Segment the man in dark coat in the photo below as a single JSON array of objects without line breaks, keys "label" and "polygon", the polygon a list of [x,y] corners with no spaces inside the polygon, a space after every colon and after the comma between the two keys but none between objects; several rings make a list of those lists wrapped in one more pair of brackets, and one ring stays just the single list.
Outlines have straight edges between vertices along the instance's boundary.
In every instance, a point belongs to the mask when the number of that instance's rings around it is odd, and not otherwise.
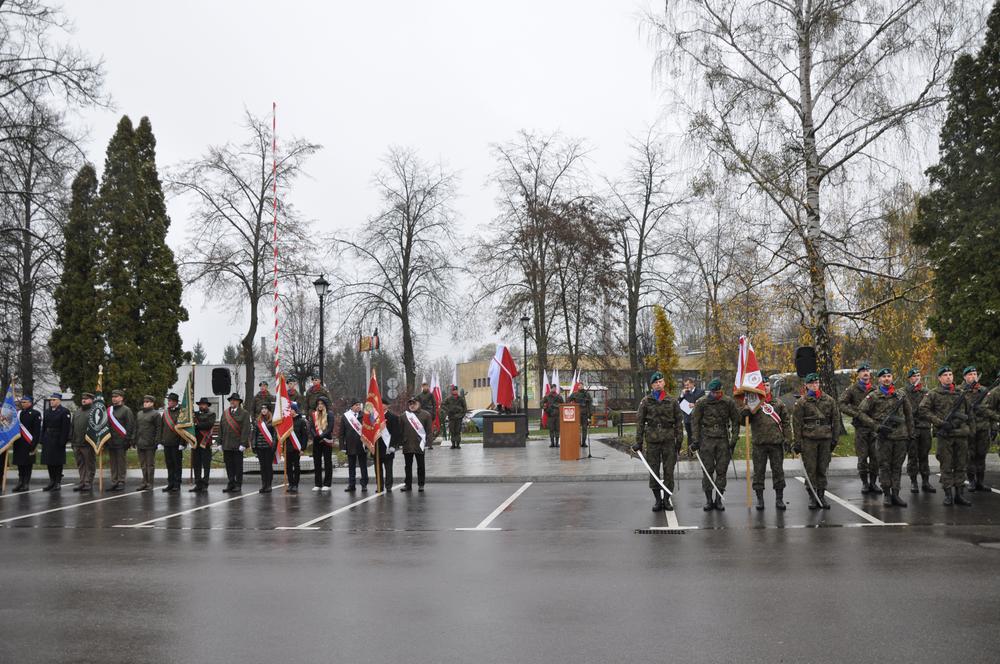
[{"label": "man in dark coat", "polygon": [[207,397],[203,397],[197,402],[198,410],[193,413],[194,418],[196,442],[192,447],[192,464],[194,468],[195,484],[188,492],[206,492],[208,488],[212,457],[213,431],[216,419],[216,414],[210,411],[211,402]]},{"label": "man in dark coat", "polygon": [[362,493],[367,491],[368,478],[367,457],[367,452],[361,436],[362,426],[358,417],[362,409],[362,402],[356,399],[351,401],[351,407],[342,416],[339,434],[340,448],[347,453],[349,465],[349,480],[346,492],[355,492],[357,470],[360,466],[360,481]]},{"label": "man in dark coat", "polygon": [[694,453],[690,448],[692,440],[691,415],[694,405],[701,397],[705,396],[705,391],[701,388],[696,386],[695,381],[690,378],[686,378],[683,383],[684,388],[678,400],[679,403],[686,402],[686,413],[684,407],[681,408],[684,421],[684,427],[686,432],[688,449],[686,454],[688,458],[694,458]]},{"label": "man in dark coat", "polygon": [[403,446],[403,434],[404,418],[386,409],[385,413],[386,425],[390,438],[388,447],[380,436],[377,441],[379,448],[379,460],[382,467],[383,479],[383,485],[386,491],[391,491],[393,484],[393,467],[396,451]]},{"label": "man in dark coat", "polygon": [[168,474],[168,485],[161,490],[165,492],[179,492],[182,483],[183,457],[183,451],[189,441],[181,433],[176,424],[181,415],[178,394],[171,392],[167,398],[167,406],[161,415],[162,420],[160,430],[160,443],[163,447]]},{"label": "man in dark coat", "polygon": [[[309,425],[297,402],[291,402],[291,408],[294,416],[292,431],[284,442],[284,450],[288,488],[289,493],[297,493],[301,473],[300,464],[300,456],[308,444],[309,436]],[[293,436],[298,445],[294,445]]]},{"label": "man in dark coat", "polygon": [[243,476],[243,464],[244,452],[249,445],[253,434],[253,424],[249,414],[242,406],[243,401],[238,393],[232,393],[228,399],[230,407],[224,410],[220,419],[220,428],[219,439],[223,452],[228,481],[223,493],[241,491]]},{"label": "man in dark coat", "polygon": [[68,410],[61,405],[62,395],[58,393],[53,393],[50,398],[50,407],[42,422],[41,440],[42,448],[41,460],[48,468],[50,482],[42,491],[59,491],[61,487],[62,470],[66,460],[66,445],[69,439],[71,430],[71,416]]},{"label": "man in dark coat", "polygon": [[405,483],[401,490],[410,491],[412,487],[412,461],[417,460],[417,473],[418,491],[423,491],[425,482],[425,451],[433,434],[431,433],[432,415],[421,407],[419,399],[413,397],[408,400],[407,410],[404,414],[403,431],[403,448],[405,463]]},{"label": "man in dark coat", "polygon": [[20,400],[20,410],[18,415],[20,423],[21,437],[13,443],[13,461],[18,469],[18,483],[13,492],[28,491],[33,465],[36,459],[36,450],[40,440],[41,430],[41,414],[33,408],[33,398],[25,393]]}]

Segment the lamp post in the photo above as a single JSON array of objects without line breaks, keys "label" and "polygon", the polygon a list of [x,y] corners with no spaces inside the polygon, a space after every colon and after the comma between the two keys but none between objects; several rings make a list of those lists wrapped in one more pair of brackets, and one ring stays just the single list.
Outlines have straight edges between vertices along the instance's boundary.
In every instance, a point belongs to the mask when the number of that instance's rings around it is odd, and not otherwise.
[{"label": "lamp post", "polygon": [[528,373],[527,350],[527,342],[529,330],[530,317],[526,316],[522,316],[520,319],[524,335],[523,345],[524,353],[523,368],[524,366],[524,387],[522,403],[523,403],[523,411],[527,416],[528,408],[528,397],[527,393],[528,389]]},{"label": "lamp post", "polygon": [[314,287],[319,299],[319,360],[318,362],[320,383],[324,385],[324,301],[330,285],[321,273],[318,279],[313,282]]}]

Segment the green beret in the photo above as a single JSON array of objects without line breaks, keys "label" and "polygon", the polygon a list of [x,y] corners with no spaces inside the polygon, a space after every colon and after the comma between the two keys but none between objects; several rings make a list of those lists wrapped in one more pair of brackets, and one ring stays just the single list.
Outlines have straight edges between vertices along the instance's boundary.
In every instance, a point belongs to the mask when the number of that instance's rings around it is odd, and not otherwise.
[{"label": "green beret", "polygon": [[937,372],[937,376],[940,377],[943,373],[952,371],[951,367],[947,365],[944,365],[939,368]]},{"label": "green beret", "polygon": [[976,372],[977,368],[973,365],[969,365],[964,368],[962,373],[964,377],[964,375],[966,375],[971,372]]},{"label": "green beret", "polygon": [[871,369],[870,365],[868,363],[864,362],[858,366],[858,367],[856,371],[858,372],[863,371],[870,371]]},{"label": "green beret", "polygon": [[665,379],[662,373],[657,370],[650,375],[649,379],[649,383],[651,386],[654,382]]},{"label": "green beret", "polygon": [[820,375],[814,372],[807,375],[804,380],[805,383],[817,382],[820,381]]},{"label": "green beret", "polygon": [[881,377],[885,375],[892,375],[893,372],[888,368],[881,368],[877,373],[877,377]]},{"label": "green beret", "polygon": [[914,367],[909,370],[907,377],[920,376],[921,374],[920,369],[916,367]]},{"label": "green beret", "polygon": [[714,378],[709,382],[707,387],[708,391],[718,391],[722,389],[722,383],[720,379]]}]

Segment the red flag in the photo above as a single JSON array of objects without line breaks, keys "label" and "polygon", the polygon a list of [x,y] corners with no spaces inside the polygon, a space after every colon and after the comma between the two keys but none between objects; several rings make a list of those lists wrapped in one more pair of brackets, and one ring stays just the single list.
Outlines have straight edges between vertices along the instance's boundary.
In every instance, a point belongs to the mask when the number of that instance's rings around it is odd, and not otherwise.
[{"label": "red flag", "polygon": [[498,345],[488,373],[494,404],[510,409],[514,400],[514,380],[519,373],[509,350],[506,346]]},{"label": "red flag", "polygon": [[276,398],[272,423],[276,431],[279,443],[276,449],[276,459],[280,457],[281,443],[292,433],[294,422],[294,414],[291,409],[291,402],[289,398],[286,381],[283,374],[279,374],[277,379],[276,392]]},{"label": "red flag", "polygon": [[362,423],[362,438],[365,445],[370,451],[374,451],[376,440],[381,436],[388,447],[388,432],[386,428],[385,409],[376,377],[376,373],[373,368],[370,378],[366,402],[363,410]]},{"label": "red flag", "polygon": [[430,387],[435,403],[433,426],[434,431],[440,431],[440,407],[442,400],[442,393],[437,372],[432,374]]},{"label": "red flag", "polygon": [[[543,394],[542,397],[543,399],[549,395],[551,391],[548,378],[544,369],[542,378],[543,384],[542,390]],[[540,427],[547,430],[548,418],[547,414],[543,408],[542,413]]]}]

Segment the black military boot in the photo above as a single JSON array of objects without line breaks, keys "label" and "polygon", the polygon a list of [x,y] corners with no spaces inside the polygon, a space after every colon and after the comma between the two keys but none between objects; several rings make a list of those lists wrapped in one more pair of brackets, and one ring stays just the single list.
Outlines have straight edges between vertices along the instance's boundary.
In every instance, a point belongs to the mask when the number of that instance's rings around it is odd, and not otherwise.
[{"label": "black military boot", "polygon": [[891,504],[895,506],[902,507],[907,507],[907,503],[899,497],[899,489],[894,487],[891,491]]},{"label": "black military boot", "polygon": [[658,512],[663,511],[664,507],[663,499],[661,493],[659,489],[652,489],[654,496],[654,504],[652,508],[651,508],[653,512]]},{"label": "black military boot", "polygon": [[765,508],[763,494],[763,490],[755,490],[756,501],[755,508],[759,511],[763,511]]},{"label": "black military boot", "polygon": [[919,493],[919,487],[916,474],[910,476],[911,483],[910,492],[914,494]]},{"label": "black military boot", "polygon": [[56,483],[55,482],[51,482],[42,489],[45,493],[50,491],[55,487]]},{"label": "black military boot", "polygon": [[956,505],[965,506],[970,506],[973,504],[968,499],[964,497],[964,487],[956,487],[954,501]]},{"label": "black military boot", "polygon": [[976,484],[977,491],[981,491],[990,492],[992,489],[992,487],[984,484],[985,471],[982,470],[977,471]]},{"label": "black military boot", "polygon": [[861,494],[867,494],[871,492],[871,486],[869,485],[868,476],[865,474],[861,474],[860,476],[862,483]]},{"label": "black military boot", "polygon": [[776,497],[776,501],[775,505],[777,510],[782,511],[786,510],[786,506],[783,500],[783,489],[775,489]]},{"label": "black military boot", "polygon": [[968,491],[972,492],[976,491],[976,481],[975,474],[969,474],[967,477]]},{"label": "black military boot", "polygon": [[725,506],[723,500],[722,492],[720,491],[716,497],[714,505],[715,509],[719,511],[725,511]]},{"label": "black military boot", "polygon": [[879,486],[877,483],[878,474],[871,474],[869,482],[871,492],[875,494],[883,494],[883,490]]},{"label": "black military boot", "polygon": [[927,493],[936,493],[936,489],[930,484],[929,479],[929,474],[923,474],[922,479],[921,490]]},{"label": "black military boot", "polygon": [[948,506],[952,506],[954,504],[953,499],[953,490],[950,488],[944,488],[945,497],[942,505]]},{"label": "black military boot", "polygon": [[707,490],[709,491],[705,491],[706,503],[703,507],[703,511],[710,511],[715,509],[715,504],[713,498],[713,494],[712,490]]},{"label": "black military boot", "polygon": [[809,491],[809,502],[808,509],[813,510],[820,509],[821,505],[813,491]]},{"label": "black military boot", "polygon": [[819,497],[819,502],[822,509],[828,510],[832,508],[829,503],[825,498],[825,489],[821,489],[818,491]]},{"label": "black military boot", "polygon": [[663,511],[673,511],[674,509],[670,496],[664,498],[663,503]]},{"label": "black military boot", "polygon": [[889,507],[893,505],[892,496],[891,494],[893,490],[887,489],[884,491],[883,502],[883,506]]}]

